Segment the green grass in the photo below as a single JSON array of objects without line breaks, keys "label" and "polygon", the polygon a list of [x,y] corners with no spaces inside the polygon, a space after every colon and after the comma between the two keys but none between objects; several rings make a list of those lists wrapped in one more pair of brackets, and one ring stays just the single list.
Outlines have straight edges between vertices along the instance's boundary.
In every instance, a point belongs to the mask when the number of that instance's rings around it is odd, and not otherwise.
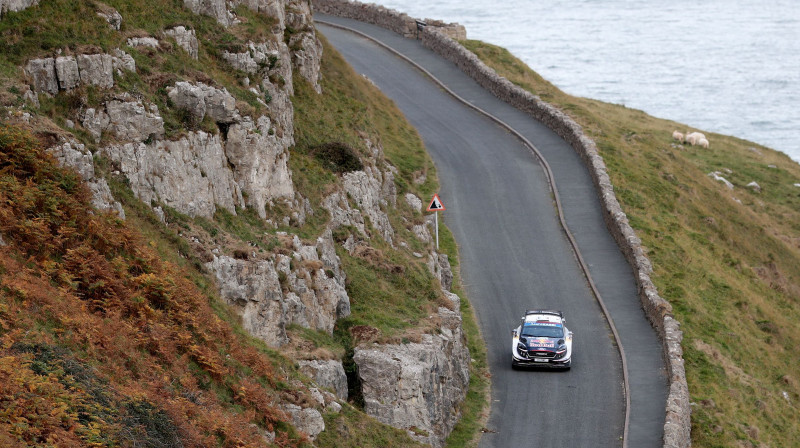
[{"label": "green grass", "polygon": [[[596,142],[607,166],[618,198],[646,249],[655,269],[652,277],[661,294],[672,303],[675,315],[682,325],[688,384],[693,405],[692,444],[697,447],[738,446],[744,444],[793,447],[800,438],[800,412],[794,403],[800,400],[798,350],[800,341],[800,189],[792,185],[800,180],[800,166],[781,153],[734,137],[704,132],[712,143],[709,149],[673,146],[672,130],[686,131],[690,126],[652,117],[640,111],[621,106],[568,96],[541,78],[504,49],[475,41],[463,43],[503,76],[567,111]],[[723,175],[736,186],[732,192],[708,177],[708,172],[731,170]],[[758,194],[745,186],[753,180],[763,189]]]}]

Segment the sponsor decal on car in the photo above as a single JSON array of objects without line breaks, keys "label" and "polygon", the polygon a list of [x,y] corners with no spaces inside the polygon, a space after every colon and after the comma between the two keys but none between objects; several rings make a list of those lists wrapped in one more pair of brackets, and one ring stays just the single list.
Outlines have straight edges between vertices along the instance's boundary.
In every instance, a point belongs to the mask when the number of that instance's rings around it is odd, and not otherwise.
[{"label": "sponsor decal on car", "polygon": [[533,347],[555,348],[555,343],[545,338],[541,338],[543,339],[534,339],[530,341],[530,346]]},{"label": "sponsor decal on car", "polygon": [[[538,321],[530,324],[538,326],[557,327],[561,327],[563,325],[559,323],[555,323],[547,321]],[[528,325],[526,322],[526,326]]]}]

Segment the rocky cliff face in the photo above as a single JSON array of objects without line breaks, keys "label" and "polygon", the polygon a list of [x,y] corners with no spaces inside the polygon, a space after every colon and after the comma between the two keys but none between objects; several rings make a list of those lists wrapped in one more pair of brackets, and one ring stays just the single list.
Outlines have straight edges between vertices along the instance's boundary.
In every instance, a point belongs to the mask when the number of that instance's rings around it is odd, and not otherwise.
[{"label": "rocky cliff face", "polygon": [[441,320],[440,334],[434,335],[424,335],[420,343],[381,345],[363,345],[355,349],[354,360],[358,366],[358,375],[361,380],[366,412],[382,422],[407,430],[413,438],[440,448],[460,417],[459,406],[465,397],[469,379],[469,354],[462,331],[460,312],[440,307],[438,315]]},{"label": "rocky cliff face", "polygon": [[345,277],[335,252],[331,232],[327,231],[323,236],[317,239],[316,245],[304,245],[297,236],[292,239],[292,255],[274,254],[266,259],[246,260],[236,259],[226,256],[215,256],[208,266],[216,275],[222,298],[235,308],[241,316],[243,325],[250,333],[277,348],[288,342],[286,326],[291,324],[332,333],[334,325],[338,319],[350,316],[350,302],[345,287]]}]

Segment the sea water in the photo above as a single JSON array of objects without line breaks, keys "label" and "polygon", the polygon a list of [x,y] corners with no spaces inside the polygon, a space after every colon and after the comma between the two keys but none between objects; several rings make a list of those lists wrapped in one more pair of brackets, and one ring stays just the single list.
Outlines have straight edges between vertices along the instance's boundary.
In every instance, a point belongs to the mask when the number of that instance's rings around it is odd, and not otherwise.
[{"label": "sea water", "polygon": [[596,99],[642,110],[652,115],[686,124],[692,131],[696,129],[740,137],[786,153],[796,161],[800,161],[800,1],[792,0],[675,0],[667,2],[658,0],[504,0],[500,2],[469,0],[382,0],[377,2],[417,18],[432,18],[466,25],[468,37],[505,47],[548,80],[569,94]]}]

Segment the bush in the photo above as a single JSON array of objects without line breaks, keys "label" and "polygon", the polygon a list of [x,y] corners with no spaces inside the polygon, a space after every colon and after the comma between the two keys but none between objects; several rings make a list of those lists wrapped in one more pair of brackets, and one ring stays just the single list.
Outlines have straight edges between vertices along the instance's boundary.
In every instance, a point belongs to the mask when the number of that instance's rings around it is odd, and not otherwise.
[{"label": "bush", "polygon": [[363,165],[355,150],[345,143],[336,142],[332,142],[316,146],[311,150],[311,154],[327,169],[337,173],[342,173],[363,170]]}]

